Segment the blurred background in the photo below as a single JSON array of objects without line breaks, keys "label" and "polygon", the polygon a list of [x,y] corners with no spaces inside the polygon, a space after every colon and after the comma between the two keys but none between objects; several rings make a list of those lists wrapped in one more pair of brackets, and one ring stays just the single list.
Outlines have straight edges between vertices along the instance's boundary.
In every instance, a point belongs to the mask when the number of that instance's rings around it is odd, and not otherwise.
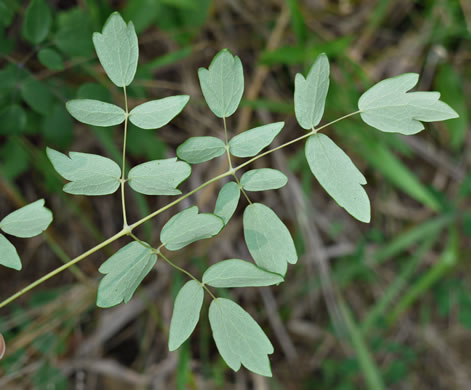
[{"label": "blurred background", "polygon": [[[12,239],[23,260],[22,272],[0,269],[0,296],[1,300],[122,229],[120,195],[100,197],[72,196],[62,193],[63,182],[45,157],[45,147],[101,154],[119,161],[123,128],[98,128],[79,124],[68,115],[63,104],[71,98],[92,98],[123,105],[122,93],[109,81],[97,60],[91,40],[92,32],[99,31],[111,12],[117,10],[134,23],[139,36],[140,56],[137,77],[129,89],[131,107],[147,100],[183,93],[191,95],[191,101],[180,116],[158,132],[130,128],[128,151],[129,167],[150,160],[174,156],[176,147],[190,136],[222,136],[222,123],[204,103],[197,78],[197,68],[208,65],[215,54],[225,46],[242,58],[247,86],[240,109],[227,123],[232,134],[266,123],[284,120],[287,124],[275,142],[275,146],[303,134],[294,117],[293,102],[294,74],[307,71],[317,55],[325,51],[331,60],[331,84],[323,124],[355,110],[360,94],[381,79],[406,72],[420,72],[419,90],[440,90],[443,99],[460,114],[460,119],[428,124],[422,133],[409,137],[378,132],[354,116],[325,130],[347,152],[367,178],[373,213],[371,224],[361,224],[339,208],[312,177],[300,142],[256,162],[255,166],[279,168],[289,176],[289,185],[280,190],[251,195],[274,209],[292,231],[300,258],[297,265],[289,267],[286,282],[278,287],[235,289],[217,294],[231,296],[252,314],[274,343],[275,353],[271,356],[273,379],[262,378],[243,369],[234,374],[219,357],[212,339],[205,305],[194,335],[177,352],[168,352],[167,341],[174,296],[186,278],[160,261],[130,302],[107,311],[95,307],[98,266],[127,242],[123,238],[14,302],[0,312],[0,331],[6,339],[7,353],[0,363],[0,389],[287,389],[471,389],[471,300],[470,251],[471,137],[468,131],[471,78],[471,2],[467,0],[137,0],[118,1],[104,0],[0,0],[0,217],[38,198],[44,198],[56,217],[46,234],[29,240]],[[229,258],[251,259],[243,239],[241,213],[245,204],[242,198],[237,214],[217,238],[202,241],[172,255],[172,260],[199,276],[212,263]],[[138,229],[139,237],[156,243],[162,225],[179,210],[195,203],[204,211],[212,211],[220,184],[206,189]],[[169,197],[147,197],[128,191],[128,217],[132,222],[169,202]],[[192,176],[182,187],[185,193],[225,168],[225,157],[194,167]]]}]

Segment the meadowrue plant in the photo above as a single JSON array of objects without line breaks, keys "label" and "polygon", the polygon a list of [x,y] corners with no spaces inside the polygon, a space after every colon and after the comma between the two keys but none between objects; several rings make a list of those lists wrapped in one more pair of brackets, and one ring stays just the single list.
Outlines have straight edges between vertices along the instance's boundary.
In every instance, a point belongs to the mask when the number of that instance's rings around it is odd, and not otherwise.
[{"label": "meadowrue plant", "polygon": [[[176,296],[169,334],[169,350],[176,350],[189,338],[198,323],[206,292],[210,297],[209,320],[214,340],[221,356],[235,372],[242,366],[260,375],[271,376],[269,356],[274,352],[271,342],[250,314],[233,300],[217,297],[212,288],[252,287],[278,285],[284,281],[289,264],[295,264],[298,258],[294,242],[288,229],[272,209],[265,205],[250,201],[249,192],[279,189],[287,184],[288,178],[279,170],[267,168],[246,170],[254,161],[291,144],[305,140],[305,155],[313,175],[332,198],[352,216],[362,222],[370,222],[370,202],[364,187],[366,179],[343,150],[321,131],[329,125],[358,114],[365,123],[381,131],[412,135],[424,129],[422,122],[439,121],[457,117],[456,112],[441,100],[439,92],[409,92],[418,82],[418,74],[404,74],[380,82],[364,93],[358,103],[358,110],[319,127],[329,87],[329,62],[325,54],[319,56],[306,76],[296,74],[294,98],[296,119],[306,134],[277,147],[263,152],[283,129],[284,121],[253,128],[231,138],[225,120],[236,112],[244,92],[244,75],[241,60],[225,49],[219,52],[208,67],[199,69],[198,74],[203,95],[211,111],[221,120],[224,134],[220,137],[191,137],[176,149],[176,157],[148,162],[135,166],[127,172],[125,166],[128,121],[140,128],[153,130],[163,127],[181,112],[189,101],[188,95],[173,96],[147,102],[129,109],[126,89],[134,79],[138,63],[138,40],[132,22],[127,24],[118,13],[112,13],[101,32],[93,34],[93,42],[100,62],[111,81],[123,90],[124,108],[97,100],[83,99],[69,101],[65,107],[77,121],[94,126],[114,126],[123,124],[123,145],[121,166],[107,157],[81,152],[62,153],[48,148],[47,154],[56,171],[69,182],[63,188],[68,194],[95,196],[112,194],[120,190],[122,202],[123,228],[115,235],[28,286],[0,304],[0,309],[33,288],[118,239],[129,236],[132,240],[102,264],[98,271],[103,275],[97,291],[97,306],[106,308],[128,302],[144,279],[159,261],[163,261],[190,277]],[[240,201],[246,204],[243,216],[244,239],[252,259],[225,259],[209,267],[201,277],[192,275],[169,259],[168,252],[177,251],[196,241],[216,236],[229,222]],[[146,243],[133,234],[136,228],[174,206],[207,186],[225,178],[230,179],[219,191],[213,213],[200,213],[197,206],[192,206],[174,215],[162,228],[159,242]],[[0,229],[5,233],[20,237],[32,237],[44,231],[52,221],[52,213],[44,207],[44,200],[39,200],[10,214],[0,221]],[[126,213],[125,186],[139,193],[152,196],[163,195],[178,196],[172,202],[138,221],[130,224]],[[184,194],[177,187],[191,175],[191,165],[205,162],[224,155],[227,160],[228,170]],[[18,270],[22,268],[15,247],[0,233],[0,264]],[[248,159],[236,167],[233,163],[232,156]]]}]

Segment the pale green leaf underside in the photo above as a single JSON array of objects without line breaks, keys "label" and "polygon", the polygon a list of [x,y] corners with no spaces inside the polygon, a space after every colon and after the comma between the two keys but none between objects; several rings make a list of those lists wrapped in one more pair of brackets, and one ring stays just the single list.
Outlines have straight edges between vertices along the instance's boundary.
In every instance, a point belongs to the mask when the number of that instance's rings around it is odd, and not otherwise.
[{"label": "pale green leaf underside", "polygon": [[215,206],[214,214],[218,216],[223,219],[224,225],[228,225],[227,224],[237,208],[240,197],[240,189],[238,185],[234,182],[227,182],[221,189],[218,195]]},{"label": "pale green leaf underside", "polygon": [[0,222],[0,229],[9,234],[18,237],[27,238],[36,236],[48,228],[53,219],[52,212],[44,206],[45,202],[45,199],[40,199],[17,210],[4,217]]},{"label": "pale green leaf underside", "polygon": [[297,261],[297,255],[293,240],[288,229],[273,211],[268,207],[259,203],[255,203],[246,207],[243,217],[243,227],[245,240],[250,253],[258,266],[271,272],[277,273],[285,276],[287,268],[287,263],[295,264]]},{"label": "pale green leaf underside", "polygon": [[179,348],[189,337],[194,330],[199,320],[201,308],[203,303],[204,293],[202,286],[197,282],[192,280],[189,281],[181,288],[176,297],[169,332],[169,350],[173,351]]},{"label": "pale green leaf underside", "polygon": [[0,265],[17,270],[22,270],[22,264],[16,249],[4,235],[0,234]]},{"label": "pale green leaf underside", "polygon": [[272,344],[261,328],[253,318],[244,309],[234,302],[228,299],[221,298],[212,301],[209,310],[209,320],[215,342],[220,354],[229,367],[235,371],[238,371],[242,365],[248,369],[260,375],[271,377],[272,375],[268,355],[274,352]]},{"label": "pale green leaf underside", "polygon": [[458,114],[449,106],[445,103],[439,100],[441,94],[437,92],[406,92],[417,84],[419,75],[414,73],[408,73],[381,81],[368,90],[360,97],[358,105],[361,112],[361,118],[369,125],[385,132],[396,132],[408,135],[416,134],[425,128],[421,121],[426,122],[440,121],[459,117]]},{"label": "pale green leaf underside", "polygon": [[68,193],[78,195],[85,195],[94,196],[112,194],[119,188],[120,184],[121,169],[115,162],[103,156],[92,154],[76,152],[69,152],[70,157],[50,148],[47,148],[47,154],[56,171],[64,178],[71,181],[64,186],[63,190]]},{"label": "pale green leaf underside", "polygon": [[280,283],[284,281],[283,277],[278,274],[266,271],[247,261],[236,259],[229,259],[217,263],[208,268],[203,275],[203,283],[216,288],[247,287],[251,287],[268,286]]},{"label": "pale green leaf underside", "polygon": [[321,121],[324,111],[326,99],[329,87],[329,77],[330,69],[328,59],[325,54],[321,54],[312,66],[306,78],[301,74],[297,74],[295,78],[295,89],[294,98],[296,118],[301,127],[307,130],[314,128]]},{"label": "pale green leaf underside", "polygon": [[234,156],[243,158],[246,157],[251,157],[256,155],[263,149],[272,143],[274,139],[280,132],[284,126],[284,122],[278,122],[261,126],[245,131],[233,137],[229,142],[230,152]]},{"label": "pale green leaf underside", "polygon": [[244,87],[244,79],[242,63],[238,57],[231,54],[229,50],[223,49],[213,59],[208,69],[200,68],[198,74],[202,91],[205,99],[208,105],[215,115],[221,118],[231,116],[237,109],[243,93]]},{"label": "pale green leaf underside", "polygon": [[66,103],[66,107],[69,112],[76,120],[89,125],[106,127],[121,124],[125,119],[125,111],[121,108],[113,104],[91,99],[74,99],[76,100],[71,100]]},{"label": "pale green leaf underside", "polygon": [[160,239],[162,243],[169,250],[178,250],[196,241],[212,237],[218,234],[224,225],[223,220],[217,216],[209,213],[204,213],[198,214],[198,206],[192,206],[180,212],[171,218],[164,226],[161,232]]},{"label": "pale green leaf underside", "polygon": [[280,171],[275,169],[267,168],[263,168],[259,169],[255,169],[248,171],[242,175],[240,182],[243,188],[248,191],[262,191],[267,190],[278,189],[286,185],[288,181],[288,177]]},{"label": "pale green leaf underside", "polygon": [[366,183],[366,179],[362,174],[355,166],[350,158],[330,138],[323,134],[318,133],[309,137],[306,143],[305,154],[311,170],[314,175],[321,185],[336,202],[355,218],[363,222],[370,222],[370,202],[367,193],[363,187]]},{"label": "pale green leaf underside", "polygon": [[114,12],[108,19],[105,24],[101,33],[94,32],[93,37],[93,42],[100,62],[111,81],[120,88],[129,85],[133,80],[136,72],[139,54],[138,41],[133,24],[130,21],[127,25],[118,12]]},{"label": "pale green leaf underside", "polygon": [[150,249],[135,241],[128,244],[117,252],[101,265],[99,272],[105,275],[99,284],[97,298],[97,306],[105,308],[115,306],[123,302],[126,303],[131,299],[134,293],[145,277],[151,271],[157,260],[157,255]]},{"label": "pale green leaf underside", "polygon": [[175,158],[151,161],[138,165],[130,170],[128,176],[128,182],[132,189],[140,193],[148,195],[178,195],[182,192],[177,189],[178,185],[188,178],[191,173],[191,169],[190,165]]},{"label": "pale green leaf underside", "polygon": [[219,138],[208,136],[202,136],[200,137],[191,137],[178,147],[176,153],[179,158],[191,164],[196,164],[208,161],[224,154],[226,150],[225,143]]},{"label": "pale green leaf underside", "polygon": [[129,113],[129,120],[135,125],[143,129],[157,129],[162,127],[169,123],[173,119],[181,112],[188,102],[190,98],[188,95],[177,95],[147,102],[136,107]]}]

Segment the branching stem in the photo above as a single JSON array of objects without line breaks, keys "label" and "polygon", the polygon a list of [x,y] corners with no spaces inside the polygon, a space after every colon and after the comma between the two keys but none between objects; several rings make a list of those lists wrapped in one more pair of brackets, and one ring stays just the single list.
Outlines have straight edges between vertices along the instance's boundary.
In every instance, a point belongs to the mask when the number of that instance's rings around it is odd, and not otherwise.
[{"label": "branching stem", "polygon": [[[2,308],[44,282],[65,270],[122,237],[128,235],[135,239],[132,230],[165,211],[211,184],[227,176],[235,175],[235,172],[261,158],[285,147],[302,140],[327,127],[344,119],[345,119],[361,112],[357,111],[339,118],[286,143],[258,155],[236,167],[229,170],[209,180],[163,207],[127,227],[124,200],[124,176],[125,154],[125,146],[126,140],[124,141],[123,154],[123,177],[121,181],[124,219],[126,224],[121,231],[58,268],[45,275],[11,296],[0,303],[0,308]],[[186,274],[200,283],[195,277],[188,272],[174,264],[159,251],[160,254],[164,260],[175,268]],[[208,293],[215,299],[217,298],[202,284]],[[127,129],[127,116],[126,114],[125,129],[125,140]],[[126,111],[127,113],[127,97],[125,97]]]}]

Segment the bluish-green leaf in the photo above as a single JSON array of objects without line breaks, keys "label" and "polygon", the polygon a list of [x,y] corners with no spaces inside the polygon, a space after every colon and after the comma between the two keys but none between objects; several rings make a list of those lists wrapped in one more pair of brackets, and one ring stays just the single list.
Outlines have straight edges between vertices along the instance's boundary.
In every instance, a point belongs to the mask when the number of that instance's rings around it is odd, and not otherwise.
[{"label": "bluish-green leaf", "polygon": [[230,140],[229,145],[231,154],[237,157],[251,157],[256,155],[263,149],[272,143],[275,137],[277,136],[284,126],[284,122],[278,122],[258,127],[243,132],[235,136]]},{"label": "bluish-green leaf", "polygon": [[64,63],[62,58],[60,54],[55,50],[50,48],[41,49],[38,53],[38,58],[41,64],[51,70],[55,71],[64,69]]},{"label": "bluish-green leaf", "polygon": [[50,148],[47,148],[47,154],[49,159],[57,172],[64,178],[71,181],[64,186],[63,190],[68,193],[78,195],[87,195],[94,196],[112,194],[119,188],[120,184],[121,169],[115,162],[103,156],[92,154],[76,152],[70,152],[69,157],[61,153]]},{"label": "bluish-green leaf", "polygon": [[95,126],[112,126],[120,124],[125,120],[125,111],[121,108],[113,104],[107,103],[101,101],[89,99],[75,99],[67,102],[66,107],[70,114],[77,120],[83,123]]},{"label": "bluish-green leaf", "polygon": [[272,344],[261,328],[253,318],[244,309],[234,302],[228,299],[221,298],[212,301],[209,310],[209,320],[215,342],[220,354],[229,367],[235,371],[238,371],[242,365],[248,369],[260,375],[271,377],[272,375],[268,355],[274,352]]},{"label": "bluish-green leaf", "polygon": [[370,222],[370,204],[368,196],[363,186],[366,184],[366,179],[362,174],[355,166],[350,158],[330,138],[323,134],[318,133],[309,137],[306,143],[305,152],[308,163],[313,174],[322,186],[336,202],[355,218],[363,222]]},{"label": "bluish-green leaf", "polygon": [[295,80],[295,89],[294,98],[296,118],[301,127],[307,130],[314,128],[321,121],[324,111],[326,99],[329,87],[329,77],[330,69],[328,59],[325,54],[321,54],[312,66],[306,78],[301,74],[297,74]]},{"label": "bluish-green leaf", "polygon": [[48,228],[53,219],[52,212],[44,206],[45,202],[45,199],[40,199],[17,210],[4,217],[0,222],[0,229],[9,234],[17,237],[26,238],[33,237],[38,235]]},{"label": "bluish-green leaf", "polygon": [[113,12],[106,22],[101,33],[94,32],[93,37],[93,42],[100,62],[111,81],[119,87],[124,87],[128,85],[133,81],[136,71],[139,54],[138,41],[134,26],[131,21],[127,25],[118,12]]},{"label": "bluish-green leaf", "polygon": [[426,122],[440,121],[459,117],[458,114],[449,106],[445,103],[439,100],[441,94],[437,92],[407,92],[417,84],[419,75],[414,73],[407,73],[381,81],[364,93],[360,98],[358,104],[363,121],[373,127],[385,132],[396,132],[408,135],[416,134],[425,128],[421,121]]},{"label": "bluish-green leaf", "polygon": [[138,165],[130,170],[128,176],[128,184],[136,191],[148,195],[178,195],[182,192],[177,189],[178,185],[188,178],[191,173],[191,166],[185,162],[179,161],[175,158],[151,161]]},{"label": "bluish-green leaf", "polygon": [[248,191],[262,191],[267,190],[278,189],[286,185],[288,181],[288,177],[280,171],[275,169],[267,168],[263,168],[259,169],[255,169],[248,171],[242,175],[240,182],[243,188]]},{"label": "bluish-green leaf", "polygon": [[229,259],[217,263],[208,268],[203,275],[203,283],[216,288],[247,287],[251,287],[268,286],[280,283],[284,281],[283,277],[281,275],[264,270],[258,267],[254,264],[240,259]]},{"label": "bluish-green leaf", "polygon": [[222,155],[226,152],[226,147],[224,142],[219,138],[208,136],[203,136],[199,137],[191,137],[178,147],[176,153],[179,158],[191,164],[196,164],[208,161]]},{"label": "bluish-green leaf", "polygon": [[208,69],[200,68],[198,74],[202,91],[205,99],[208,105],[215,115],[221,118],[231,116],[238,108],[244,89],[244,79],[242,63],[238,57],[231,54],[229,50],[223,49],[213,59]]},{"label": "bluish-green leaf", "polygon": [[250,253],[258,266],[271,272],[277,273],[285,276],[287,268],[287,263],[295,264],[298,259],[294,243],[289,231],[283,223],[273,211],[268,207],[259,203],[255,203],[246,207],[243,217],[243,227],[245,240]]},{"label": "bluish-green leaf", "polygon": [[204,297],[204,292],[202,286],[197,282],[192,280],[189,281],[181,288],[176,297],[169,332],[169,350],[173,351],[179,348],[188,338],[194,330],[199,320],[202,305]]},{"label": "bluish-green leaf", "polygon": [[180,212],[171,218],[164,226],[161,232],[160,239],[163,245],[169,250],[178,250],[196,241],[212,237],[218,234],[224,226],[223,220],[218,216],[208,213],[204,213],[198,214],[198,206],[192,206]]},{"label": "bluish-green leaf", "polygon": [[42,42],[47,36],[49,32],[52,20],[51,13],[45,1],[43,0],[32,0],[25,12],[23,26],[23,35],[30,43],[35,44]]},{"label": "bluish-green leaf", "polygon": [[129,120],[135,125],[143,129],[157,129],[166,125],[181,112],[188,102],[190,97],[187,95],[177,95],[144,103],[134,108],[130,113]]},{"label": "bluish-green leaf", "polygon": [[131,299],[134,293],[143,280],[156,264],[157,256],[152,250],[135,241],[122,248],[102,264],[99,269],[99,272],[105,275],[99,284],[97,298],[97,306],[105,308],[115,306],[123,302],[126,303]]},{"label": "bluish-green leaf", "polygon": [[22,264],[16,249],[4,235],[0,234],[0,265],[17,270],[22,270]]},{"label": "bluish-green leaf", "polygon": [[225,226],[227,224],[234,213],[237,207],[240,197],[240,190],[239,185],[232,181],[225,184],[221,189],[218,195],[215,206],[214,214],[218,216],[223,219]]}]

